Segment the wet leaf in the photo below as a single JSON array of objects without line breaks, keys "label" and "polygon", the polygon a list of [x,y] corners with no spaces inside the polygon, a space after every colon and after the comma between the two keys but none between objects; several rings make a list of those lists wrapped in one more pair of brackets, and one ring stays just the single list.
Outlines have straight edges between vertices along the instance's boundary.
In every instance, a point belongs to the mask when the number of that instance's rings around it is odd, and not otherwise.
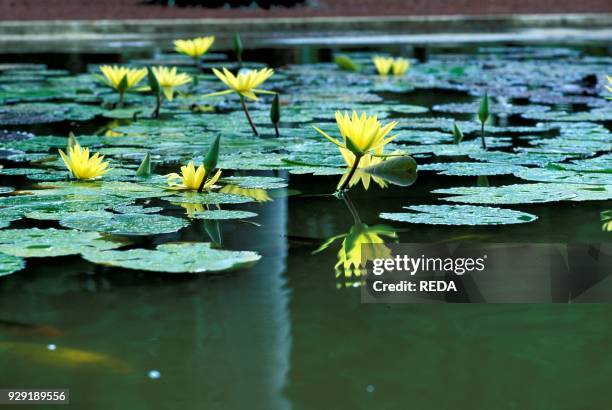
[{"label": "wet leaf", "polygon": [[522,212],[506,209],[490,207],[463,205],[421,205],[419,206],[409,206],[403,208],[414,212],[404,213],[381,213],[380,217],[384,219],[417,224],[446,225],[495,225],[516,224],[536,221],[537,216]]},{"label": "wet leaf", "polygon": [[93,231],[119,235],[148,235],[170,233],[176,232],[190,224],[186,220],[174,217],[152,214],[99,214],[95,215],[87,214],[79,214],[77,213],[60,219],[60,225],[69,228],[85,231]]},{"label": "wet leaf", "polygon": [[28,258],[29,257],[51,257],[78,254],[90,250],[99,249],[97,250],[113,249],[125,245],[125,243],[112,241],[103,238],[99,233],[93,232],[84,232],[73,230],[66,230],[30,228],[31,229],[10,229],[0,230],[0,252],[5,254]]},{"label": "wet leaf", "polygon": [[223,271],[247,267],[258,261],[260,257],[257,253],[248,251],[233,251],[212,249],[209,243],[171,243],[157,246],[156,250],[140,249],[132,249],[125,251],[89,251],[84,253],[83,257],[93,263],[129,269],[159,272],[176,273],[201,273]]}]

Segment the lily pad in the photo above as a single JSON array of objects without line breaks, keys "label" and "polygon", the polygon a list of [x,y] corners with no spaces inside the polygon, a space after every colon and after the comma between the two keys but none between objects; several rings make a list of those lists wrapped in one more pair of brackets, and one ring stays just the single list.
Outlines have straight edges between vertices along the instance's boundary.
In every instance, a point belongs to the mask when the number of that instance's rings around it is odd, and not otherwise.
[{"label": "lily pad", "polygon": [[22,258],[17,256],[0,253],[0,277],[8,275],[20,270],[22,270],[25,266],[25,262]]},{"label": "lily pad", "polygon": [[441,198],[445,201],[465,203],[502,204],[519,204],[552,202],[568,200],[575,201],[600,200],[607,200],[612,198],[612,187],[607,186],[549,183],[533,183],[531,184],[519,184],[496,187],[460,187],[440,189],[431,192],[438,194],[450,194],[454,196]]},{"label": "lily pad", "polygon": [[252,212],[236,210],[208,210],[200,212],[196,212],[191,216],[196,219],[215,220],[245,219],[256,217],[258,215]]},{"label": "lily pad", "polygon": [[513,173],[514,175],[522,179],[533,181],[562,183],[600,185],[612,184],[612,173],[594,172],[586,172],[558,170],[542,168],[537,168],[533,169],[529,168],[524,168]]},{"label": "lily pad", "polygon": [[189,224],[186,220],[174,217],[152,214],[100,214],[96,215],[75,213],[76,214],[61,218],[59,224],[65,227],[85,231],[93,231],[119,235],[148,235],[170,233],[175,232],[185,227]]},{"label": "lily pad", "polygon": [[381,213],[380,218],[403,222],[419,224],[444,225],[496,225],[515,224],[532,222],[536,220],[538,216],[522,212],[506,209],[491,207],[463,205],[422,205],[418,206],[402,207],[413,212],[407,213]]},{"label": "lily pad", "polygon": [[171,243],[157,246],[156,250],[140,249],[132,249],[125,251],[89,251],[84,253],[83,257],[93,263],[129,269],[158,272],[177,273],[199,273],[223,271],[247,267],[258,261],[260,257],[257,253],[249,251],[233,251],[212,249],[210,243]]},{"label": "lily pad", "polygon": [[0,252],[5,254],[28,258],[29,257],[52,257],[78,254],[90,250],[99,250],[114,249],[126,245],[124,243],[108,240],[104,238],[98,232],[83,232],[75,230],[59,230],[52,228],[47,229],[32,228],[28,229],[14,229],[0,230]]}]

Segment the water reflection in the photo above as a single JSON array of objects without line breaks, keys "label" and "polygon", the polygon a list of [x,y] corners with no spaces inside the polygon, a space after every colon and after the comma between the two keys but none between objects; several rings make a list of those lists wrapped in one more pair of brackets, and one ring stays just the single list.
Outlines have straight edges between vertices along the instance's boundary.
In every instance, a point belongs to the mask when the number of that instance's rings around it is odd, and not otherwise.
[{"label": "water reflection", "polygon": [[377,258],[384,258],[389,257],[391,253],[388,247],[382,245],[391,241],[397,243],[398,235],[391,227],[384,225],[377,225],[369,226],[362,222],[356,209],[346,192],[341,197],[354,220],[354,223],[347,232],[339,235],[333,236],[326,240],[313,254],[319,253],[333,245],[337,241],[341,240],[341,246],[338,252],[336,265],[334,267],[337,276],[343,283],[338,283],[337,287],[344,287],[360,286],[365,274],[365,267],[367,262]]},{"label": "water reflection", "polygon": [[234,185],[225,185],[220,191],[221,193],[234,194],[249,197],[253,199],[258,202],[267,202],[272,200],[268,193],[265,189],[259,188],[244,188]]}]

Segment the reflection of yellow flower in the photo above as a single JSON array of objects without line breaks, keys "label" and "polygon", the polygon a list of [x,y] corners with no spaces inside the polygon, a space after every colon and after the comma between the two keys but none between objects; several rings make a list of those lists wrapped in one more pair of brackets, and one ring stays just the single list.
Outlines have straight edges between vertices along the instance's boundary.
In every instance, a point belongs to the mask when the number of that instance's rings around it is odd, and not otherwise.
[{"label": "reflection of yellow flower", "polygon": [[368,226],[362,223],[357,223],[353,225],[348,233],[336,236],[329,239],[318,249],[313,253],[317,253],[327,248],[338,239],[342,238],[342,246],[338,253],[338,260],[335,267],[337,277],[345,276],[344,278],[358,277],[363,275],[365,271],[365,264],[369,261],[379,258],[388,258],[391,254],[390,249],[386,246],[383,236],[397,240],[397,234],[389,227],[382,225]]},{"label": "reflection of yellow flower", "polygon": [[203,212],[204,208],[202,204],[198,203],[180,203],[179,205],[185,209],[186,213],[189,218],[193,218],[196,212]]},{"label": "reflection of yellow flower", "polygon": [[388,75],[390,71],[393,64],[393,58],[383,57],[379,56],[375,56],[374,58],[373,56],[373,62],[377,70],[378,74],[384,76]]},{"label": "reflection of yellow flower", "polygon": [[68,148],[68,156],[60,148],[59,152],[62,159],[66,166],[71,172],[75,178],[83,180],[90,180],[102,176],[110,170],[108,167],[109,162],[102,162],[104,157],[96,153],[90,158],[88,148],[81,148],[79,144],[76,144]]},{"label": "reflection of yellow flower", "polygon": [[187,74],[183,73],[177,74],[177,68],[175,67],[170,68],[161,66],[159,67],[153,67],[152,70],[167,100],[171,101],[173,100],[174,88],[188,83],[192,81],[191,77]]},{"label": "reflection of yellow flower", "polygon": [[343,144],[333,138],[317,127],[313,127],[326,138],[339,147],[350,151],[355,155],[360,157],[367,153],[381,149],[389,142],[395,138],[394,136],[385,139],[386,135],[397,125],[397,122],[391,122],[382,127],[376,116],[367,117],[365,111],[359,116],[356,111],[352,111],[352,116],[349,116],[348,112],[342,113],[338,110],[335,115],[338,126],[343,139]]},{"label": "reflection of yellow flower", "polygon": [[[373,156],[369,154],[365,154],[359,162],[357,171],[353,175],[347,186],[352,187],[361,181],[365,189],[369,189],[370,180],[374,180],[374,182],[384,189],[387,185],[386,182],[382,179],[361,170],[363,169],[381,163],[384,158]],[[354,154],[346,149],[341,148],[340,151],[348,167],[352,167],[356,158]],[[344,184],[345,180],[348,177],[349,173],[348,170],[339,181],[338,188]],[[381,155],[382,153],[382,149],[375,153]]]},{"label": "reflection of yellow flower", "polygon": [[602,231],[607,232],[612,232],[612,208],[611,210],[603,211],[601,213]]},{"label": "reflection of yellow flower", "polygon": [[258,202],[266,202],[271,200],[271,199],[266,190],[259,188],[244,188],[234,185],[226,185],[219,191],[223,193],[242,195],[255,199]]},{"label": "reflection of yellow flower", "polygon": [[191,39],[181,40],[183,39],[176,40],[174,41],[175,49],[178,52],[189,56],[193,58],[196,58],[206,53],[210,47],[211,47],[215,40],[215,36],[210,36],[208,37],[202,37]]},{"label": "reflection of yellow flower", "polygon": [[275,73],[272,69],[266,68],[259,70],[252,70],[242,71],[236,76],[227,69],[223,67],[223,72],[213,68],[214,74],[230,89],[209,94],[205,96],[214,96],[227,94],[235,92],[242,96],[253,100],[257,100],[256,92],[263,93],[274,94],[274,92],[264,90],[260,90],[256,88],[264,82]]},{"label": "reflection of yellow flower", "polygon": [[404,75],[410,67],[410,63],[407,59],[401,58],[396,58],[393,62],[392,67],[392,71],[393,75],[398,76]]},{"label": "reflection of yellow flower", "polygon": [[[123,93],[137,85],[147,74],[147,70],[145,68],[141,69],[136,69],[119,66],[102,65],[100,69],[104,76],[102,80],[105,84],[114,89],[120,93]],[[122,81],[125,76],[126,82],[122,86]]]},{"label": "reflection of yellow flower", "polygon": [[[191,190],[198,190],[201,184],[206,178],[206,171],[203,165],[200,165],[196,170],[192,160],[187,165],[181,167],[181,175],[173,173],[167,175],[167,181],[169,186],[174,189]],[[218,170],[216,174],[205,182],[203,186],[203,190],[209,190],[218,180],[221,174],[221,170]]]},{"label": "reflection of yellow flower", "polygon": [[[612,76],[606,76],[608,83],[608,85],[605,85],[605,86],[608,91],[608,92],[612,93]],[[612,97],[608,96],[607,99],[612,99]]]}]

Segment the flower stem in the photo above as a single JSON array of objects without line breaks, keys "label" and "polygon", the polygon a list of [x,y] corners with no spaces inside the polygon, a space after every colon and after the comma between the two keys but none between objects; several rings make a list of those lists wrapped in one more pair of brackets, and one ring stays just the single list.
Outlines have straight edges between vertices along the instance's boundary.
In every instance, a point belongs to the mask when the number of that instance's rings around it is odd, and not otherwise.
[{"label": "flower stem", "polygon": [[206,175],[205,175],[202,180],[197,190],[198,193],[202,193],[204,185],[205,185],[206,177]]},{"label": "flower stem", "polygon": [[255,135],[255,136],[259,136],[258,132],[253,122],[247,107],[246,104],[244,97],[241,94],[240,98],[241,104],[249,123]]},{"label": "flower stem", "polygon": [[278,124],[275,123],[274,126],[276,137],[278,138],[280,137],[280,133],[278,128]]},{"label": "flower stem", "polygon": [[339,189],[341,192],[345,190],[356,171],[358,167],[360,161],[362,157],[360,156],[356,156],[351,169],[347,177],[342,185]]},{"label": "flower stem", "polygon": [[482,148],[486,150],[487,148],[485,140],[484,122],[482,122],[481,125],[481,134]]},{"label": "flower stem", "polygon": [[119,92],[119,100],[118,98],[117,108],[122,108],[124,104],[124,92]]},{"label": "flower stem", "polygon": [[162,103],[162,98],[160,94],[158,94],[157,97],[156,102],[156,106],[153,116],[155,119],[159,118],[160,114],[160,110]]},{"label": "flower stem", "polygon": [[353,204],[349,196],[346,192],[342,194],[342,197],[354,220],[355,224],[361,224],[361,221],[356,209]]}]

